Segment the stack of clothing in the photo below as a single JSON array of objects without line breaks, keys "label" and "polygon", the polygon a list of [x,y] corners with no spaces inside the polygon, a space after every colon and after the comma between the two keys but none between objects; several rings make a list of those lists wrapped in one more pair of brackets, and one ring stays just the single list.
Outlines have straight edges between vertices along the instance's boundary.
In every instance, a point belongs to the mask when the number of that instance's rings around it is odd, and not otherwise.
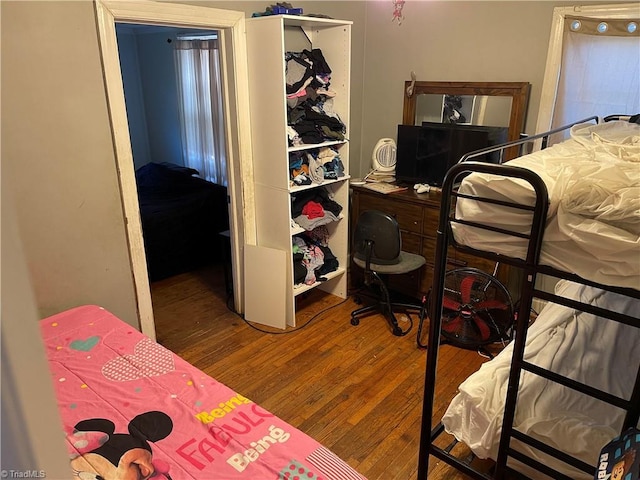
[{"label": "stack of clothing", "polygon": [[333,108],[333,99],[335,92],[330,89],[331,70],[320,49],[305,50],[301,52],[287,52],[285,57],[286,63],[286,84],[288,111],[288,127],[289,144],[293,146],[305,144],[315,144],[333,140],[345,140],[346,127]]},{"label": "stack of clothing", "polygon": [[339,262],[328,246],[329,231],[325,225],[321,225],[308,232],[293,237],[294,283],[311,285],[316,282],[325,281],[324,275],[335,270],[339,267]]},{"label": "stack of clothing", "polygon": [[337,220],[342,210],[342,206],[336,202],[326,188],[315,188],[317,189],[307,190],[291,195],[292,205],[292,217],[293,221],[305,230],[309,232],[320,226],[330,223]]},{"label": "stack of clothing", "polygon": [[305,151],[298,151],[289,153],[289,162],[290,180],[292,185],[308,185],[315,182],[319,184],[327,179],[334,180],[340,177],[344,176],[344,166],[340,158],[338,151],[329,147],[320,147],[322,148]]},{"label": "stack of clothing", "polygon": [[343,207],[332,199],[332,195],[326,188],[322,187],[297,193],[292,195],[292,213],[293,221],[306,230],[303,234],[293,236],[294,283],[310,285],[318,281],[324,281],[323,275],[336,270],[339,264],[337,259],[328,246],[329,236],[330,236],[327,224],[338,219]]}]

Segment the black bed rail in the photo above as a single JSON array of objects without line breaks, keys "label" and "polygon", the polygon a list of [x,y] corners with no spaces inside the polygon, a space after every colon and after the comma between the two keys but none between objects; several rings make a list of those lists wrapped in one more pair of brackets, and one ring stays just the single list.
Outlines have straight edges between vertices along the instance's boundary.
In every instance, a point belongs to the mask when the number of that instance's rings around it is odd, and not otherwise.
[{"label": "black bed rail", "polygon": [[535,297],[555,303],[600,317],[615,321],[631,326],[640,326],[638,318],[634,317],[614,311],[603,309],[602,308],[559,296],[548,292],[536,289],[534,292]]},{"label": "black bed rail", "polygon": [[[544,371],[538,367],[527,362],[523,362],[523,368],[529,371],[586,394],[599,399],[626,411],[622,431],[637,425],[640,419],[640,371],[637,375],[630,398],[626,400],[587,385],[560,376],[552,372]],[[590,313],[596,316],[634,327],[640,328],[640,319],[629,315],[614,311],[602,309],[602,308],[559,296],[552,293],[534,289],[533,293],[535,298],[545,300],[584,312]],[[638,299],[640,298],[640,291],[627,288],[611,287],[584,280],[578,283],[587,284],[607,291]],[[581,277],[572,275],[571,281],[575,281]]]},{"label": "black bed rail", "polygon": [[610,404],[622,409],[627,409],[631,407],[629,401],[601,390],[563,376],[526,361],[522,361],[522,368],[527,371],[535,374],[546,379],[560,384],[564,386],[593,397],[598,398]]},{"label": "black bed rail", "polygon": [[[473,161],[473,159],[499,150],[501,161],[503,151],[541,138],[544,149],[550,136],[578,124],[599,119],[596,115],[550,131],[517,140],[498,146],[486,148],[466,154],[448,172],[443,183],[440,215],[437,233],[432,291],[439,293],[432,296],[429,314],[429,330],[417,480],[427,480],[429,461],[429,455],[433,455],[475,479],[481,480],[489,478],[501,480],[512,471],[506,464],[509,457],[533,468],[554,479],[571,480],[569,477],[513,448],[510,440],[515,439],[582,471],[593,474],[596,468],[517,430],[513,427],[521,374],[524,370],[609,403],[626,411],[622,431],[637,424],[640,416],[640,371],[637,376],[630,398],[624,399],[582,383],[551,372],[524,360],[524,353],[531,309],[534,298],[542,299],[629,325],[640,327],[640,318],[606,310],[535,289],[537,275],[542,274],[587,285],[634,298],[640,298],[640,291],[630,288],[608,286],[584,279],[575,274],[539,264],[545,225],[549,204],[547,188],[541,178],[530,170],[504,164],[495,164]],[[495,468],[491,475],[477,471],[468,463],[451,454],[451,448],[442,449],[433,443],[445,431],[441,422],[432,428],[440,332],[442,321],[444,286],[447,262],[447,251],[449,246],[466,253],[517,267],[524,274],[515,332],[514,345]],[[535,193],[535,203],[530,205],[481,197],[459,192],[457,188],[463,176],[476,172],[521,179],[527,182]],[[531,212],[531,228],[528,234],[457,218],[454,203],[456,199],[466,199],[505,206]],[[528,240],[525,259],[511,257],[458,244],[454,238],[452,224],[457,223]]]},{"label": "black bed rail", "polygon": [[633,116],[634,115],[622,114],[610,114],[612,115],[605,116],[603,119],[604,122],[615,121],[623,120],[630,121]]},{"label": "black bed rail", "polygon": [[[582,471],[591,475],[595,474],[595,467],[584,462],[562,451],[548,445],[526,434],[514,429],[512,432],[514,438],[535,448],[549,455],[563,459],[567,463]],[[555,470],[553,471],[559,476],[564,476]],[[530,462],[521,460],[525,464]],[[521,453],[514,450],[510,453],[516,452]],[[538,463],[534,459],[533,462]]]},{"label": "black bed rail", "polygon": [[632,289],[634,288],[605,285],[585,279],[575,274],[561,271],[552,267],[541,265],[538,268],[538,273],[553,277],[565,279],[604,290],[610,292],[637,299],[640,299],[640,290]]},{"label": "black bed rail", "polygon": [[[512,208],[517,209],[533,211],[534,210],[534,206],[524,204],[516,203],[508,201],[495,199],[489,197],[485,197],[477,196],[461,193],[458,191],[453,191],[452,194],[458,198],[465,198],[474,200],[478,200],[483,202]],[[513,168],[519,168],[518,166]]]},{"label": "black bed rail", "polygon": [[[471,466],[470,463],[452,455],[449,447],[445,449],[433,445],[429,453],[453,466],[458,470],[469,476],[475,480],[490,480],[493,478],[489,475],[478,471]],[[444,430],[442,423],[438,423],[434,428],[432,434],[434,438],[440,435]],[[418,471],[418,478],[420,478],[420,468]]]},{"label": "black bed rail", "polygon": [[597,124],[599,120],[599,116],[592,116],[581,120],[541,133],[525,137],[498,145],[492,146],[466,153],[460,159],[458,163],[465,162],[477,157],[481,157],[489,153],[500,152],[500,162],[502,165],[503,157],[503,152],[508,149],[518,146],[522,146],[534,140],[542,139],[542,149],[546,148],[548,144],[548,140],[551,135],[562,132],[576,125],[593,121]]},{"label": "black bed rail", "polygon": [[[544,227],[549,205],[548,192],[545,184],[537,174],[525,168],[505,164],[499,165],[481,162],[473,162],[465,161],[454,165],[448,172],[443,184],[443,193],[441,201],[438,236],[444,235],[445,230],[448,234],[450,243],[457,246],[453,237],[450,223],[462,223],[469,224],[475,227],[515,236],[530,239],[529,246],[525,260],[525,264],[537,264],[542,242],[542,233],[535,239],[537,230]],[[529,235],[510,230],[484,225],[471,221],[459,219],[452,215],[453,201],[457,197],[472,199],[476,201],[503,205],[511,208],[532,211],[531,227]],[[457,192],[456,187],[460,177],[472,172],[482,173],[504,177],[519,178],[529,183],[535,194],[535,201],[534,205],[488,199],[484,197],[475,197]],[[440,259],[438,251],[436,247],[436,268],[440,262],[444,267],[447,259]]]},{"label": "black bed rail", "polygon": [[510,448],[509,451],[509,455],[518,460],[524,464],[528,465],[534,468],[538,471],[548,476],[557,480],[575,480],[570,477],[563,474],[548,466],[547,465],[537,461],[518,451]]}]

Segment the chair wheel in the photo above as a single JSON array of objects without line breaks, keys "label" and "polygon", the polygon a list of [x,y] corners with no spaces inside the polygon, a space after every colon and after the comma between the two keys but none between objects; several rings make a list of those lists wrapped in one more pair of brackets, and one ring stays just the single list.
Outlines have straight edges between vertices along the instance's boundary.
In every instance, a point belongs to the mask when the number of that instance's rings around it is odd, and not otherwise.
[{"label": "chair wheel", "polygon": [[359,296],[357,295],[353,297],[354,302],[359,305],[362,304],[362,298]]},{"label": "chair wheel", "polygon": [[354,326],[358,326],[359,324],[359,319],[354,317],[352,317],[351,320],[351,324]]}]

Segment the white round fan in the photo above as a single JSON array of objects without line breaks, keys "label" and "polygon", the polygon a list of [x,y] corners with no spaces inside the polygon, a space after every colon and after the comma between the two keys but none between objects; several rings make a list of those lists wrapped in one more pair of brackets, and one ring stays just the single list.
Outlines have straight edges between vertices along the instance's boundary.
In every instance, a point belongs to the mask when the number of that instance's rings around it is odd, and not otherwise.
[{"label": "white round fan", "polygon": [[394,140],[390,138],[382,138],[377,143],[373,150],[372,159],[373,163],[372,165],[373,171],[377,172],[386,173],[395,171],[396,159],[396,144]]}]

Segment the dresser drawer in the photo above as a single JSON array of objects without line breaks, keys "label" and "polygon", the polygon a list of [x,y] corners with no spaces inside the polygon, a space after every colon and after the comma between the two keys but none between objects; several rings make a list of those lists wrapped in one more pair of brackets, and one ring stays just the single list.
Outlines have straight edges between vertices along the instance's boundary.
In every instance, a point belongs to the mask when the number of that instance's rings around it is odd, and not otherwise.
[{"label": "dresser drawer", "polygon": [[439,223],[439,210],[432,208],[425,207],[423,210],[423,235],[434,238],[436,237]]},{"label": "dresser drawer", "polygon": [[436,238],[424,237],[423,239],[422,250],[421,254],[425,257],[427,264],[435,265]]},{"label": "dresser drawer", "polygon": [[420,283],[419,290],[421,294],[426,295],[428,294],[431,288],[433,280],[434,268],[432,265],[427,264],[423,269],[423,274]]},{"label": "dresser drawer", "polygon": [[422,254],[422,245],[423,239],[419,235],[413,234],[409,232],[401,232],[401,249],[407,252],[417,254]]},{"label": "dresser drawer", "polygon": [[409,203],[395,201],[391,201],[384,196],[366,196],[361,196],[360,203],[360,212],[368,210],[378,210],[392,215],[397,221],[401,229],[420,234],[422,233],[422,208],[417,207]]},{"label": "dresser drawer", "polygon": [[[425,257],[427,264],[435,265],[436,261],[435,257],[436,247],[436,238],[423,237],[422,248],[422,255]],[[447,268],[459,266],[463,266],[462,264],[458,265],[456,261],[456,250],[452,247],[448,247],[448,266]]]}]

